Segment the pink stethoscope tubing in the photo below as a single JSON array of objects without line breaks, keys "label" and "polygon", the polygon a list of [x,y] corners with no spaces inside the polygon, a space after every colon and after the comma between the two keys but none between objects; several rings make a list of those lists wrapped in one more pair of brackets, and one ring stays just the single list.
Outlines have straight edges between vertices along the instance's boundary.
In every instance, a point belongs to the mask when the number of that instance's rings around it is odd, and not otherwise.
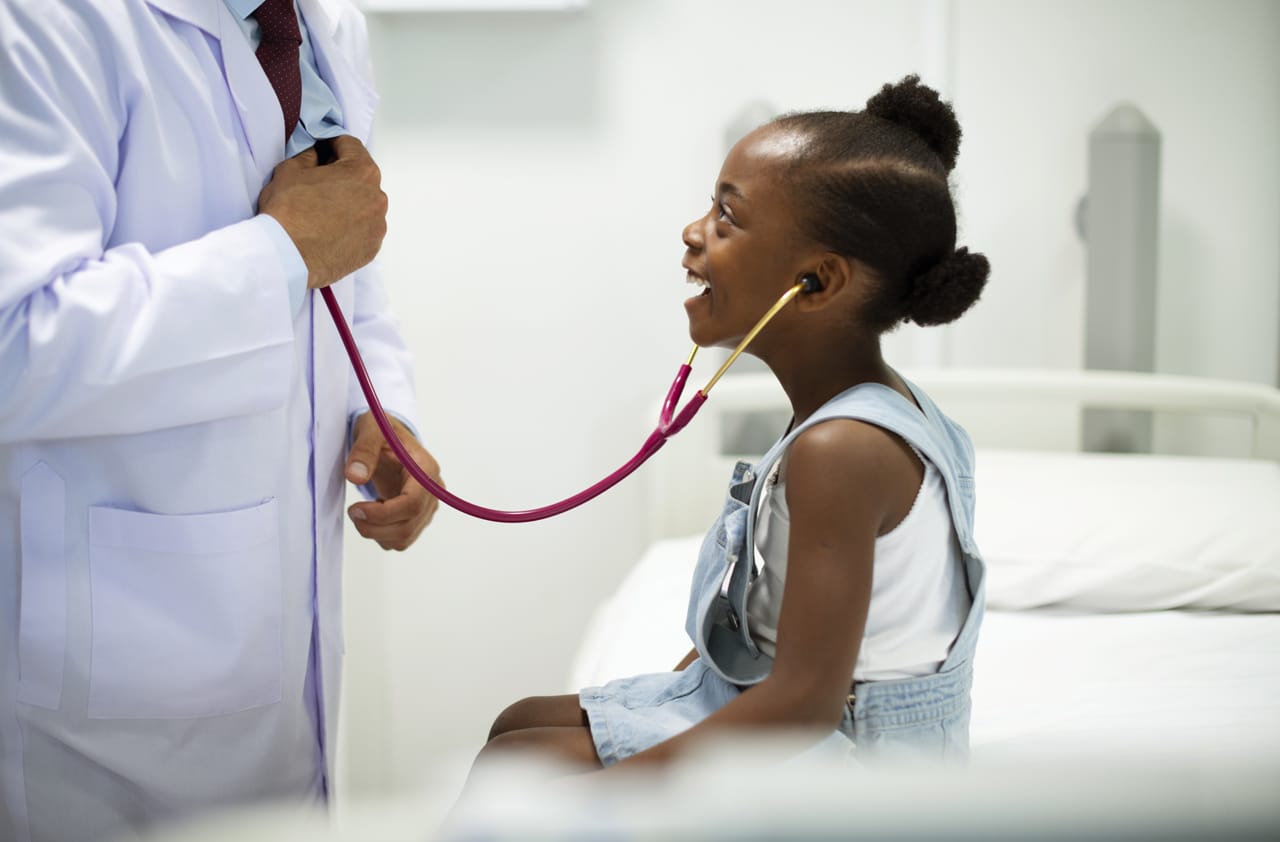
[{"label": "pink stethoscope tubing", "polygon": [[331,289],[327,286],[320,291],[345,348],[370,409],[386,441],[401,463],[420,484],[441,501],[463,513],[485,520],[507,523],[522,523],[553,517],[577,507],[601,494],[635,471],[665,444],[666,440],[685,427],[705,402],[710,390],[765,325],[804,287],[798,284],[786,292],[750,331],[704,388],[700,390],[677,412],[677,407],[690,372],[696,346],[686,362],[681,365],[664,401],[657,426],[632,458],[597,483],[561,501],[533,509],[509,511],[479,506],[453,494],[433,479],[415,462],[399,439],[377,396],[353,336]]}]

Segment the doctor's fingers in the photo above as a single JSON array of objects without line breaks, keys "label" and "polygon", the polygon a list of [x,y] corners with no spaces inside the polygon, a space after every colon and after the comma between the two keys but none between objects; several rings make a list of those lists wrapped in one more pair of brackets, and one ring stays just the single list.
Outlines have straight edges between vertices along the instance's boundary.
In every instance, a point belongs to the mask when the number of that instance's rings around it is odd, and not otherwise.
[{"label": "doctor's fingers", "polygon": [[372,160],[372,157],[367,148],[358,138],[348,134],[343,134],[332,138],[330,142],[335,161],[358,159],[362,158]]},{"label": "doctor's fingers", "polygon": [[273,182],[299,177],[304,172],[316,169],[319,163],[318,153],[314,146],[292,157],[287,158],[276,165],[273,169],[271,180]]},{"label": "doctor's fingers", "polygon": [[318,166],[320,160],[318,147],[312,146],[300,153],[288,159],[281,164],[289,163],[294,167],[307,169]]},{"label": "doctor's fingers", "polygon": [[319,183],[343,181],[354,181],[376,187],[381,186],[381,171],[362,143],[354,137],[345,135],[332,139],[321,139],[313,146],[277,164],[273,170],[272,181],[291,180],[306,178]]},{"label": "doctor's fingers", "polygon": [[403,550],[408,548],[431,521],[438,506],[438,501],[414,481],[402,494],[387,500],[354,504],[348,511],[355,528],[364,537],[377,541],[385,550]]},{"label": "doctor's fingers", "polygon": [[381,171],[363,143],[355,137],[348,135],[340,135],[330,141],[330,148],[335,158],[329,166],[338,166],[351,171],[353,176],[374,186],[379,186],[381,182]]}]

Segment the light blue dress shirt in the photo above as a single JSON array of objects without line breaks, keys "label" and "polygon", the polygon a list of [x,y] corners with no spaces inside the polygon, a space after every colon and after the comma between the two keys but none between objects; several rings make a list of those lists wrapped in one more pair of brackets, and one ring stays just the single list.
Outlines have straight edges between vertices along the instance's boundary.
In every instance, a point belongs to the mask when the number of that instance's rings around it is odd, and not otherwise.
[{"label": "light blue dress shirt", "polygon": [[[298,12],[302,41],[300,48],[300,66],[302,86],[302,101],[299,121],[286,146],[286,157],[292,157],[313,146],[316,140],[335,137],[345,133],[341,109],[334,94],[319,74],[306,25]],[[301,266],[301,270],[290,273],[290,300],[295,316],[300,312],[307,288],[307,273],[296,248],[281,227],[275,225],[270,229],[277,240],[277,245],[287,263]],[[265,0],[225,0],[226,5],[236,19],[254,50],[260,43],[260,27],[256,20],[249,17]]]}]

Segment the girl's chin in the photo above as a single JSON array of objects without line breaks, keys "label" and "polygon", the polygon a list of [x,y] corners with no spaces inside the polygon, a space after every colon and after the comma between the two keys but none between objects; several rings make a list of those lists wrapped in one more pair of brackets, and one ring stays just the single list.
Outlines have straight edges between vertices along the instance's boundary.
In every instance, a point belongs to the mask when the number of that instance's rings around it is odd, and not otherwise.
[{"label": "girl's chin", "polygon": [[685,301],[687,312],[690,338],[700,348],[706,349],[714,347],[734,349],[744,334],[740,332],[732,334],[727,333],[724,325],[709,313],[708,296],[699,296]]},{"label": "girl's chin", "polygon": [[712,333],[704,327],[690,323],[689,335],[691,341],[701,349],[721,348],[732,349],[737,345],[719,333]]},{"label": "girl's chin", "polygon": [[690,339],[700,348],[709,348],[717,345],[722,338],[719,333],[711,330],[708,319],[695,318],[691,313],[688,322],[688,330]]}]

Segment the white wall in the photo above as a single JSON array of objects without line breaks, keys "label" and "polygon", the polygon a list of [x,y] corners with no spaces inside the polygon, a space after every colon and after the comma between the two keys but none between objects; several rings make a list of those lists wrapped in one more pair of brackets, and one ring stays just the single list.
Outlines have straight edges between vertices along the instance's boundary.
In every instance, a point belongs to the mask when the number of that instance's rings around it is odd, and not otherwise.
[{"label": "white wall", "polygon": [[[983,304],[949,331],[953,363],[1077,367],[1083,359],[1084,248],[1072,226],[1072,211],[1086,187],[1087,134],[1117,101],[1135,102],[1162,133],[1157,306],[1156,370],[1278,384],[1276,311],[1280,306],[1280,190],[1280,3],[1236,0],[1075,0],[1071,2],[1002,2],[998,0],[960,0],[954,20],[955,94],[967,134],[958,169],[968,237],[990,255],[996,272]],[[1157,427],[1157,443],[1175,450],[1196,439],[1196,430],[1235,430],[1228,426],[1165,419]]]},{"label": "white wall", "polygon": [[[687,351],[680,228],[703,210],[722,157],[726,127],[749,102],[763,99],[782,110],[859,107],[881,84],[916,70],[952,95],[966,133],[957,175],[964,241],[992,257],[990,290],[972,314],[938,335],[902,332],[887,343],[893,362],[1078,366],[1084,254],[1070,221],[1084,184],[1087,131],[1119,99],[1135,100],[1164,133],[1159,363],[1164,370],[1276,382],[1280,263],[1280,3],[1180,0],[839,2],[835,0],[592,0],[579,12],[372,15],[370,24],[382,98],[376,148],[393,208],[383,261],[404,331],[416,355],[422,430],[453,491],[488,505],[524,508],[567,496],[627,459],[653,424],[648,414]],[[643,469],[637,480],[554,522],[511,526],[480,523],[445,509],[410,552],[389,556],[350,533],[347,546],[347,684],[341,789],[357,793],[396,791],[418,784],[432,758],[478,749],[495,714],[522,695],[563,692],[572,654],[592,611],[646,544]]]}]

